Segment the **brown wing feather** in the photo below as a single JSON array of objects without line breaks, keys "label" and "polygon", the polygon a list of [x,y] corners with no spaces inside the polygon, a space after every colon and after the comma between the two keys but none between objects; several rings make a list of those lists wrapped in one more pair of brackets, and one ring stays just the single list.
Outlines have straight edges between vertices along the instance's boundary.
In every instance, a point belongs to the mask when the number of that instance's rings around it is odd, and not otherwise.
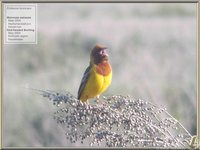
[{"label": "brown wing feather", "polygon": [[79,100],[82,94],[83,90],[84,89],[89,77],[90,73],[91,66],[88,66],[84,73],[83,77],[82,78],[81,83],[79,87],[78,94],[78,98]]}]

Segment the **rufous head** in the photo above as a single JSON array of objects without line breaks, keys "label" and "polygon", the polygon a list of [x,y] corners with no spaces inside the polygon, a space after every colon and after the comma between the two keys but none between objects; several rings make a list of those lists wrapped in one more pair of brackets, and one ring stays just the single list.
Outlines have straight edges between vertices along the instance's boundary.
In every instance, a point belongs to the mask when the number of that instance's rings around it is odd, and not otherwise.
[{"label": "rufous head", "polygon": [[104,61],[108,61],[108,58],[107,47],[106,47],[103,45],[97,44],[93,49],[91,52],[90,58],[91,62],[96,63],[94,64],[102,63]]}]

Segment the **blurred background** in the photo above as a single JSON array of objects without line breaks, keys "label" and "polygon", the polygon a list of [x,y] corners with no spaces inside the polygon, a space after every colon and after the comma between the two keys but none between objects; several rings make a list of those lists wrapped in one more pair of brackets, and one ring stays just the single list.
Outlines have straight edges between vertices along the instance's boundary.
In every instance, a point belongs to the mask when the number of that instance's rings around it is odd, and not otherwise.
[{"label": "blurred background", "polygon": [[111,86],[103,95],[130,95],[136,99],[141,99],[152,102],[156,105],[166,107],[169,113],[177,119],[192,135],[196,134],[196,122],[197,118],[196,109],[196,34],[196,3],[140,3],[82,3],[78,4],[68,3],[38,3],[38,43],[35,45],[17,44],[3,45],[3,146],[10,147],[47,147],[80,146],[66,141],[64,131],[53,119],[53,113],[56,109],[51,102],[44,98],[36,92],[25,88],[26,87],[48,90],[63,90],[68,91],[76,96],[82,76],[89,63],[89,55],[92,48],[98,43],[105,45],[109,48],[110,61],[113,68],[113,80]]}]

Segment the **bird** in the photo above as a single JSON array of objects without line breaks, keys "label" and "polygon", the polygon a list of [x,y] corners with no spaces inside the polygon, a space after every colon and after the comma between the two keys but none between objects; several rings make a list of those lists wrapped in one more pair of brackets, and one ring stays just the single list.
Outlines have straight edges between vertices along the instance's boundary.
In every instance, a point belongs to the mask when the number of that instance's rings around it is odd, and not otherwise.
[{"label": "bird", "polygon": [[78,91],[78,100],[80,100],[82,102],[88,102],[88,99],[95,98],[99,99],[100,95],[101,94],[110,86],[112,79],[112,68],[109,62],[109,57],[107,51],[108,50],[106,46],[100,44],[96,44],[94,48],[92,50],[90,54],[90,60],[89,65],[85,71],[82,78]]}]

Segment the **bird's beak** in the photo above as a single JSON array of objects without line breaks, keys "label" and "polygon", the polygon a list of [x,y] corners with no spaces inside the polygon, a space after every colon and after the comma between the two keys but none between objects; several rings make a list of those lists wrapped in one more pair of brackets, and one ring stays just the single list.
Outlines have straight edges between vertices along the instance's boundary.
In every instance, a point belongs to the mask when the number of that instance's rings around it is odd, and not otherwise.
[{"label": "bird's beak", "polygon": [[104,56],[108,57],[109,56],[107,52],[107,49],[103,49],[102,51],[101,49],[101,55]]}]

